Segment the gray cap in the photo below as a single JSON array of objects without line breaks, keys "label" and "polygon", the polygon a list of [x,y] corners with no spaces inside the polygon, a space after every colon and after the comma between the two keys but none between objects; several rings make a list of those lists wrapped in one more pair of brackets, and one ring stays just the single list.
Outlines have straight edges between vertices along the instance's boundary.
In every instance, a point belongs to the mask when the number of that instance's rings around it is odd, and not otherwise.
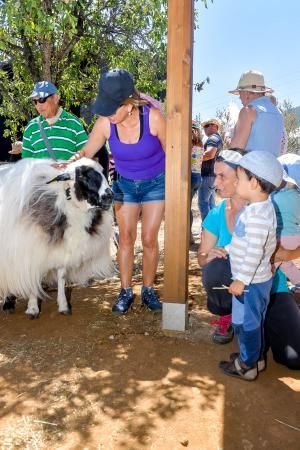
[{"label": "gray cap", "polygon": [[273,154],[269,152],[261,151],[252,151],[244,155],[239,162],[239,166],[250,171],[254,175],[272,184],[276,187],[279,187],[282,181],[283,177],[283,170],[281,165],[277,158]]},{"label": "gray cap", "polygon": [[47,97],[50,95],[57,93],[58,91],[56,87],[52,82],[48,81],[40,81],[35,84],[32,92],[29,98],[35,98],[33,97],[43,98]]},{"label": "gray cap", "polygon": [[242,156],[238,151],[231,149],[227,149],[220,151],[218,155],[218,158],[222,159],[223,162],[227,164],[234,169],[239,165],[239,161],[241,160]]}]

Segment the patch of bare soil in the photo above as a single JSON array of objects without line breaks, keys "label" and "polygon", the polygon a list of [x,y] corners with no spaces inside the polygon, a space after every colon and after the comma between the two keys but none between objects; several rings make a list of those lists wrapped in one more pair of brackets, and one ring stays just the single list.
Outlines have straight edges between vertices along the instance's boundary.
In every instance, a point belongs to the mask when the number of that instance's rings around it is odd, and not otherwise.
[{"label": "patch of bare soil", "polygon": [[[35,449],[140,450],[144,449],[175,450],[186,448],[197,450],[210,450],[299,449],[300,427],[300,375],[274,363],[270,354],[267,370],[261,374],[256,382],[250,383],[223,376],[218,369],[218,362],[237,349],[235,342],[225,346],[217,346],[211,342],[211,315],[206,308],[206,299],[200,283],[200,271],[197,264],[196,246],[190,251],[189,304],[189,329],[184,334],[170,335],[161,330],[161,317],[139,308],[141,253],[138,243],[134,283],[134,289],[137,295],[133,311],[122,317],[112,317],[111,307],[119,288],[118,278],[97,282],[87,288],[74,288],[72,297],[73,315],[66,317],[58,314],[53,292],[52,298],[43,304],[42,313],[38,320],[30,321],[25,317],[25,301],[19,300],[15,314],[0,314],[1,341],[0,346],[0,448],[4,450],[17,449]],[[163,249],[161,245],[161,257],[157,278],[157,288],[162,297],[163,291]],[[195,232],[199,224],[199,220],[194,223]]]}]

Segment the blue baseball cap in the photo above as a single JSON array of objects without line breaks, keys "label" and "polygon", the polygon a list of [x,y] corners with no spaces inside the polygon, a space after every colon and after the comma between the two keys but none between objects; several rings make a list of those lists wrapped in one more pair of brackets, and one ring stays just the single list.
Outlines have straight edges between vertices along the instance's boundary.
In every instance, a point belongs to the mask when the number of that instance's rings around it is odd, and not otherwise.
[{"label": "blue baseball cap", "polygon": [[124,100],[132,96],[134,92],[134,80],[131,73],[124,69],[113,69],[101,75],[99,82],[98,95],[92,109],[95,114],[107,117],[115,113],[116,111],[121,105]]},{"label": "blue baseball cap", "polygon": [[57,93],[58,91],[56,87],[52,82],[48,81],[40,81],[35,84],[32,92],[29,98],[35,98],[33,97],[43,98],[47,97],[50,95]]}]

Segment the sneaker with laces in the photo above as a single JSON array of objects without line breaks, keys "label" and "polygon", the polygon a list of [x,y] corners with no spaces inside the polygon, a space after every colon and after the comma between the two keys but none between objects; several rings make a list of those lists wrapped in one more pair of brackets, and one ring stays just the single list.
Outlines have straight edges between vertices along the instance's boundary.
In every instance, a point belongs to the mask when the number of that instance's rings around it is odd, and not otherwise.
[{"label": "sneaker with laces", "polygon": [[153,287],[147,287],[143,286],[142,289],[141,293],[142,305],[146,307],[153,312],[161,312],[162,310],[162,304],[158,299],[157,295],[156,295],[154,290]]},{"label": "sneaker with laces", "polygon": [[214,343],[221,344],[226,344],[232,341],[234,336],[234,333],[233,328],[231,322],[231,315],[225,315],[227,316],[222,316],[217,320],[212,320],[210,324],[217,325],[217,326],[212,336],[212,339]]},{"label": "sneaker with laces", "polygon": [[134,298],[131,288],[126,289],[122,288],[113,306],[112,307],[112,313],[115,315],[122,315],[126,313],[130,308],[133,302]]}]

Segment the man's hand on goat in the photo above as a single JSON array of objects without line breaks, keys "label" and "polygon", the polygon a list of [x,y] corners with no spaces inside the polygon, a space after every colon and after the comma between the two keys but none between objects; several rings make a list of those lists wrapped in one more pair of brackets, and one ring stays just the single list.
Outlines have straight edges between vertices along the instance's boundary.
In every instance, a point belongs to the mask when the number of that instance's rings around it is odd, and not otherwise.
[{"label": "man's hand on goat", "polygon": [[21,141],[17,141],[13,143],[12,144],[12,148],[8,153],[12,155],[17,155],[21,153],[22,149],[22,143]]}]

